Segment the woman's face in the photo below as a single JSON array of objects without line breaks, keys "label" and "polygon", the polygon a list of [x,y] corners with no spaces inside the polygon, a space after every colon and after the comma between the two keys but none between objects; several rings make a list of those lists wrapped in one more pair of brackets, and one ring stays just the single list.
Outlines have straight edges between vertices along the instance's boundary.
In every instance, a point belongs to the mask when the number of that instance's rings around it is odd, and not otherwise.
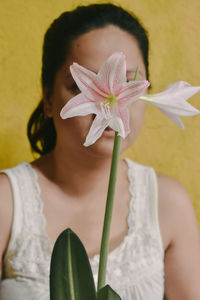
[{"label": "woman's face", "polygon": [[[70,73],[69,66],[75,62],[96,73],[111,54],[115,52],[122,52],[126,55],[127,73],[127,80],[133,80],[136,68],[139,67],[139,79],[145,79],[146,75],[145,68],[141,52],[136,39],[131,35],[115,26],[111,25],[103,28],[93,30],[87,33],[82,35],[73,41],[70,51],[64,63],[57,73],[52,91],[48,97],[44,94],[44,105],[46,113],[49,117],[53,117],[57,134],[57,147],[65,147],[82,151],[90,151],[99,155],[112,154],[113,142],[114,137],[105,133],[101,137],[96,143],[86,148],[83,144],[90,128],[95,115],[80,116],[62,120],[60,116],[60,112],[65,103],[80,92],[77,87]],[[130,107],[130,125],[131,131],[127,138],[122,141],[121,151],[126,150],[135,140],[142,127],[145,105],[143,102],[135,101]]]}]

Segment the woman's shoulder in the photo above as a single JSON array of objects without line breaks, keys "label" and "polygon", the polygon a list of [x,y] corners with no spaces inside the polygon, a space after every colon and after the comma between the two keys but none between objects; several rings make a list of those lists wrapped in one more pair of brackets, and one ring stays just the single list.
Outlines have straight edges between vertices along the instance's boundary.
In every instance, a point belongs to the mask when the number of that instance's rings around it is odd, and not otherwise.
[{"label": "woman's shoulder", "polygon": [[[6,208],[6,203],[10,200],[8,199],[12,199],[12,194],[10,182],[7,175],[4,173],[0,173],[0,192],[1,190],[0,197],[0,204],[1,208],[3,207],[1,206],[5,206],[3,210],[4,212]],[[1,214],[2,213],[2,209],[1,209],[0,210]]]},{"label": "woman's shoulder", "polygon": [[5,211],[10,208],[9,207],[13,206],[14,199],[19,196],[21,192],[24,192],[25,182],[29,182],[32,178],[34,174],[34,172],[29,162],[24,161],[12,167],[6,169],[0,170],[0,212]]},{"label": "woman's shoulder", "polygon": [[7,248],[11,234],[12,229],[13,219],[16,209],[16,202],[15,200],[20,190],[23,190],[23,182],[26,182],[27,178],[27,174],[30,172],[31,166],[28,162],[23,162],[14,166],[0,171],[0,277],[1,275],[1,263],[3,255]]},{"label": "woman's shoulder", "polygon": [[159,217],[162,239],[163,237],[163,243],[165,250],[165,287],[169,297],[177,294],[178,298],[185,295],[187,299],[199,299],[200,291],[199,287],[200,265],[200,242],[198,225],[191,199],[190,198],[185,188],[178,182],[172,178],[159,174],[157,175],[158,181],[159,207]]},{"label": "woman's shoulder", "polygon": [[20,176],[20,173],[23,173],[23,169],[30,164],[26,162],[23,162],[17,165],[0,171],[0,247],[2,251],[2,244],[4,244],[3,239],[10,234],[11,227],[14,210],[14,203],[13,199],[14,195],[13,196],[14,187],[16,184],[17,177]]},{"label": "woman's shoulder", "polygon": [[175,179],[166,175],[158,173],[156,173],[157,177],[158,187],[158,191],[159,199],[163,204],[171,206],[171,205],[175,206],[179,206],[179,205],[184,208],[184,207],[190,205],[191,207],[191,200],[187,191],[184,186]]},{"label": "woman's shoulder", "polygon": [[11,232],[12,221],[13,213],[13,209],[12,192],[9,180],[5,173],[1,173],[3,174],[0,174],[0,221],[0,278],[1,276],[1,263],[2,257],[7,247],[9,240],[9,239]]},{"label": "woman's shoulder", "polygon": [[135,169],[140,170],[145,174],[150,173],[151,175],[154,174],[157,182],[158,192],[158,196],[160,204],[168,206],[169,208],[172,207],[180,205],[182,209],[189,207],[187,206],[193,207],[192,204],[191,200],[187,191],[182,184],[178,182],[178,180],[164,174],[159,173],[151,166],[147,166],[134,161],[129,158],[125,158],[125,161],[128,163],[129,167],[133,167]]},{"label": "woman's shoulder", "polygon": [[0,175],[5,175],[3,174],[7,175],[8,179],[11,178],[9,177],[13,175],[11,174],[14,174],[24,170],[26,168],[31,166],[31,163],[30,163],[26,161],[23,161],[19,163],[11,167],[10,167],[3,169],[0,170]]},{"label": "woman's shoulder", "polygon": [[8,218],[9,220],[8,216],[12,217],[12,209],[13,205],[12,200],[12,191],[10,182],[7,175],[4,173],[0,173],[0,213],[0,227],[2,230],[2,222],[4,223]]},{"label": "woman's shoulder", "polygon": [[192,202],[188,193],[184,186],[175,179],[166,175],[158,173],[157,172],[158,193],[159,203],[166,209],[172,210],[172,212],[177,210],[180,211],[181,209],[182,213],[185,209],[187,211],[189,208],[193,210],[193,207]]},{"label": "woman's shoulder", "polygon": [[197,222],[192,202],[188,193],[186,189],[175,179],[163,174],[157,173],[158,191],[158,206],[159,218],[163,242],[165,249],[171,244],[177,241],[182,235],[184,230],[186,234],[189,230],[197,228]]}]

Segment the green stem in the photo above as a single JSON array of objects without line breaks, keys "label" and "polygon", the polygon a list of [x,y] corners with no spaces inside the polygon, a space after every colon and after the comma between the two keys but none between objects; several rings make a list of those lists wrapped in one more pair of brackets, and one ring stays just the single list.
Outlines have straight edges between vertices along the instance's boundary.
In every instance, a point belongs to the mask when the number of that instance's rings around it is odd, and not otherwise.
[{"label": "green stem", "polygon": [[[112,216],[114,202],[115,184],[116,186],[117,173],[118,163],[120,155],[120,151],[121,137],[117,134],[119,133],[115,132],[114,146],[113,149],[111,166],[109,182],[107,197],[105,213],[103,230],[101,244],[100,257],[98,275],[98,280],[97,291],[98,291],[103,287],[105,286],[107,260],[109,248],[109,241],[110,231]],[[138,77],[138,72],[139,70],[137,66],[135,73],[134,80],[135,81],[136,81]]]},{"label": "green stem", "polygon": [[97,289],[98,291],[105,285],[107,260],[109,248],[109,241],[110,231],[112,216],[114,200],[114,195],[117,176],[117,171],[118,163],[120,155],[120,151],[121,137],[117,135],[119,134],[116,132],[115,133],[114,145],[113,149],[111,166],[109,182],[107,197],[106,207],[105,211],[104,222],[102,238],[101,242],[100,259],[99,264],[98,281],[98,285]]},{"label": "green stem", "polygon": [[134,77],[134,79],[132,80],[137,81],[139,71],[139,67],[137,65]]}]

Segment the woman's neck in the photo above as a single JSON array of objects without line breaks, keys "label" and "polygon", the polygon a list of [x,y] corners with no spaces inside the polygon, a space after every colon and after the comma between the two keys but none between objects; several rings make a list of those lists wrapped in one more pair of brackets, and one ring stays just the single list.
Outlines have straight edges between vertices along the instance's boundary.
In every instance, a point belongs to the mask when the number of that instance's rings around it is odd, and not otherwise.
[{"label": "woman's neck", "polygon": [[[60,186],[63,191],[69,194],[73,197],[83,198],[88,196],[101,194],[106,194],[107,191],[109,178],[111,161],[111,155],[103,155],[98,157],[94,155],[89,151],[85,151],[84,155],[77,151],[70,153],[70,151],[62,151],[56,147],[54,151],[46,155],[40,159],[36,163],[36,165],[47,178],[51,181]],[[119,181],[125,166],[123,162],[119,163],[118,181]]]}]

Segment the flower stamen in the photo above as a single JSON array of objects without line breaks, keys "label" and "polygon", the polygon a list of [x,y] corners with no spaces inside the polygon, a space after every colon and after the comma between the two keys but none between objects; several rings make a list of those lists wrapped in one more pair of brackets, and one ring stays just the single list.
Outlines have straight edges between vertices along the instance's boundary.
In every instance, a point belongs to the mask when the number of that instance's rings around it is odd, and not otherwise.
[{"label": "flower stamen", "polygon": [[107,103],[103,102],[100,103],[102,113],[106,120],[107,119],[108,119],[112,117],[112,115],[110,109],[110,105],[107,101]]}]

